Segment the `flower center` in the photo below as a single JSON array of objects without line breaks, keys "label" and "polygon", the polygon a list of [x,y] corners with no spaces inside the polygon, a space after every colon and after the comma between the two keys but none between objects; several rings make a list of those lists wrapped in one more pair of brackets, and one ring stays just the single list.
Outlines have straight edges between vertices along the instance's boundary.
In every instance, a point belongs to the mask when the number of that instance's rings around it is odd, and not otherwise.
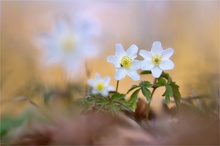
[{"label": "flower center", "polygon": [[73,37],[69,36],[65,37],[64,37],[61,42],[61,47],[62,47],[64,51],[68,53],[73,51],[75,46],[75,42]]},{"label": "flower center", "polygon": [[127,56],[123,56],[121,59],[121,65],[120,63],[121,67],[127,68],[130,68],[132,64],[132,59],[131,58]]},{"label": "flower center", "polygon": [[152,56],[152,63],[155,65],[159,65],[160,64],[162,60],[162,56],[158,54],[156,54]]},{"label": "flower center", "polygon": [[102,91],[104,88],[104,84],[105,83],[101,82],[97,84],[97,90]]}]

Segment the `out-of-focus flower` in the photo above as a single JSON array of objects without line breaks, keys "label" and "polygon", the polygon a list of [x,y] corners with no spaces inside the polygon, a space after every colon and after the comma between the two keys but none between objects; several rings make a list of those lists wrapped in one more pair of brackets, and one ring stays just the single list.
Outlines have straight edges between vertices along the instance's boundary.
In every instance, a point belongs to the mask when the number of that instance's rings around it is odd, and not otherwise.
[{"label": "out-of-focus flower", "polygon": [[173,55],[174,51],[172,48],[169,48],[165,50],[163,50],[161,43],[162,42],[156,41],[153,44],[150,52],[145,50],[141,50],[140,53],[140,54],[144,59],[141,63],[141,69],[144,70],[151,70],[152,73],[155,78],[159,78],[162,73],[163,70],[169,70],[174,68],[174,64],[169,58]]},{"label": "out-of-focus flower", "polygon": [[97,21],[91,17],[83,17],[83,15],[78,15],[68,21],[69,20],[63,18],[57,19],[54,25],[53,30],[51,34],[45,34],[41,35],[40,40],[44,48],[44,56],[43,63],[50,66],[50,65],[59,64],[63,65],[68,74],[70,75],[79,73],[86,60],[97,56],[99,52],[99,46],[97,40],[100,36],[100,32]]},{"label": "out-of-focus flower", "polygon": [[109,91],[113,91],[114,89],[114,87],[113,86],[109,86],[110,78],[109,76],[102,78],[101,77],[98,73],[95,75],[95,79],[90,79],[88,80],[88,84],[93,87],[92,92],[92,94],[100,94],[105,97],[108,96]]},{"label": "out-of-focus flower", "polygon": [[140,62],[134,59],[138,56],[137,55],[138,47],[135,45],[134,44],[130,46],[126,52],[125,51],[123,48],[124,47],[120,44],[116,44],[116,51],[114,56],[108,56],[107,59],[108,62],[113,63],[116,69],[115,79],[117,80],[121,80],[123,78],[127,75],[133,79],[135,81],[140,79],[140,77],[138,73],[137,72],[138,69],[140,69]]}]

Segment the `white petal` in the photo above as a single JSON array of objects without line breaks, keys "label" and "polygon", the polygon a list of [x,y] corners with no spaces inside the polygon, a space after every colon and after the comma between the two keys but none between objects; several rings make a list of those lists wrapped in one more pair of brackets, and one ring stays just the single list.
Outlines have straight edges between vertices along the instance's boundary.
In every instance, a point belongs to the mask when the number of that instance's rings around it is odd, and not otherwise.
[{"label": "white petal", "polygon": [[122,45],[120,44],[116,44],[116,50],[115,55],[118,56],[125,56],[126,54],[126,52],[124,50]]},{"label": "white petal", "polygon": [[158,66],[163,70],[170,70],[174,68],[174,63],[169,59],[166,60],[161,62],[162,63]]},{"label": "white petal", "polygon": [[137,48],[137,46],[133,44],[133,45],[130,46],[126,52],[127,54],[127,56],[131,57],[133,59],[137,57],[138,46]]},{"label": "white petal", "polygon": [[110,77],[108,76],[104,78],[103,79],[104,85],[107,86],[108,85],[110,81]]},{"label": "white petal", "polygon": [[137,70],[141,68],[141,66],[142,62],[138,60],[134,60],[132,63],[132,67],[131,65],[130,69],[135,70]]},{"label": "white petal", "polygon": [[132,79],[136,81],[140,79],[140,77],[138,73],[134,70],[127,70],[127,72],[128,76],[132,78]]},{"label": "white petal", "polygon": [[173,48],[169,48],[165,50],[162,52],[162,58],[164,59],[168,59],[172,56],[174,52]]},{"label": "white petal", "polygon": [[126,76],[125,69],[121,68],[116,70],[115,78],[116,80],[120,80]]},{"label": "white petal", "polygon": [[108,62],[113,63],[115,67],[120,67],[120,63],[118,57],[116,56],[108,56],[107,59]]},{"label": "white petal", "polygon": [[155,66],[157,67],[154,67],[151,71],[153,75],[155,78],[159,78],[162,73],[162,71],[159,67]]},{"label": "white petal", "polygon": [[101,93],[101,95],[105,97],[108,96],[108,91],[107,90],[103,90]]},{"label": "white petal", "polygon": [[151,52],[144,50],[140,50],[140,54],[139,52],[140,56],[141,56],[145,59],[147,60],[151,60],[152,59],[152,55]]},{"label": "white petal", "polygon": [[100,80],[101,78],[100,74],[96,73],[95,76],[95,80]]},{"label": "white petal", "polygon": [[141,63],[141,69],[144,70],[150,70],[156,66],[152,63],[152,61],[147,60],[143,60]]},{"label": "white petal", "polygon": [[92,94],[98,94],[100,92],[98,90],[94,89],[92,89]]},{"label": "white petal", "polygon": [[93,79],[89,79],[87,82],[90,86],[94,87],[96,83]]},{"label": "white petal", "polygon": [[107,86],[106,89],[108,91],[114,91],[114,87],[112,86]]},{"label": "white petal", "polygon": [[155,41],[152,46],[151,51],[152,55],[157,54],[161,55],[163,51],[163,49],[161,43],[162,42],[156,41]]}]

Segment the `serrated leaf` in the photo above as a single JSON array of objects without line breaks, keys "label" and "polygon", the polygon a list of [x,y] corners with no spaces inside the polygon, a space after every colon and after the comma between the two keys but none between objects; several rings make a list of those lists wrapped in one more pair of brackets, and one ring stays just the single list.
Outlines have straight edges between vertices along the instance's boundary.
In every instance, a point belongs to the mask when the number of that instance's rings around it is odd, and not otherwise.
[{"label": "serrated leaf", "polygon": [[111,101],[116,101],[121,99],[125,97],[125,94],[122,94],[115,92],[111,98]]},{"label": "serrated leaf", "polygon": [[127,92],[127,94],[134,89],[140,87],[137,85],[132,85],[131,87]]},{"label": "serrated leaf", "polygon": [[152,84],[148,81],[141,81],[139,84],[139,86],[144,86],[148,88],[148,87],[152,87]]},{"label": "serrated leaf", "polygon": [[161,75],[161,77],[165,78],[166,79],[168,84],[170,84],[172,82],[172,78],[170,77],[168,73],[164,73],[164,71]]},{"label": "serrated leaf", "polygon": [[181,94],[179,90],[179,86],[178,85],[177,86],[175,82],[171,82],[170,85],[172,88],[173,92],[173,96],[176,103],[178,106],[180,104]]},{"label": "serrated leaf", "polygon": [[132,102],[131,107],[131,109],[134,113],[135,112],[137,105],[136,101]]},{"label": "serrated leaf", "polygon": [[166,84],[166,80],[164,78],[160,77],[160,79],[159,77],[156,83],[157,86],[165,86]]},{"label": "serrated leaf", "polygon": [[172,86],[168,85],[164,86],[166,87],[166,89],[162,96],[165,96],[165,101],[168,103],[170,101],[170,97],[173,97],[173,91]]},{"label": "serrated leaf", "polygon": [[143,86],[142,86],[141,90],[143,95],[145,96],[148,102],[151,102],[151,94],[150,90]]},{"label": "serrated leaf", "polygon": [[141,89],[137,89],[137,90],[133,92],[128,102],[131,103],[133,103],[135,100],[135,103],[138,97],[138,94],[140,90]]},{"label": "serrated leaf", "polygon": [[166,103],[169,103],[170,102],[170,98],[171,97],[167,96],[165,98]]},{"label": "serrated leaf", "polygon": [[141,89],[138,89],[135,91],[134,92],[131,96],[128,102],[131,103],[131,108],[134,113],[135,110],[137,105],[135,104],[137,104],[138,94],[140,90]]},{"label": "serrated leaf", "polygon": [[151,74],[151,71],[150,71],[144,70],[146,71],[142,71],[140,74],[142,75],[143,74]]}]

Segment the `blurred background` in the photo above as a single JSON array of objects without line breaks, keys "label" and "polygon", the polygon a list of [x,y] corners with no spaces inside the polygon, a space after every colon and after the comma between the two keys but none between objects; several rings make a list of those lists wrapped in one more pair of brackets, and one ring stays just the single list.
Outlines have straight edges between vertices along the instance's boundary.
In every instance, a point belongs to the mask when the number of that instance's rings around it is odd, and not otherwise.
[{"label": "blurred background", "polygon": [[[141,49],[150,50],[154,41],[161,41],[162,45],[164,49],[171,47],[175,50],[174,54],[170,59],[176,64],[173,70],[167,71],[180,87],[182,97],[191,97],[199,95],[218,98],[219,92],[219,1],[154,1],[142,0],[138,1],[132,0],[108,0],[104,1],[94,0],[81,0],[63,1],[59,0],[49,1],[18,1],[3,1],[1,3],[1,74],[0,78],[1,82],[0,86],[1,98],[1,113],[5,112],[13,114],[19,113],[29,103],[23,102],[15,102],[25,97],[32,98],[37,104],[43,104],[45,99],[41,96],[47,94],[53,94],[43,91],[58,91],[62,93],[69,89],[73,88],[81,91],[86,84],[88,78],[87,74],[88,70],[92,79],[97,71],[102,77],[111,76],[111,85],[116,86],[116,81],[114,78],[115,70],[114,66],[106,60],[107,56],[114,55],[115,51],[115,43],[121,43],[126,50],[130,45],[135,44]],[[162,94],[165,89],[158,89],[155,94],[152,105],[156,112],[160,113]],[[138,83],[127,77],[120,81],[119,92],[126,93],[130,85]],[[73,33],[75,41],[71,42],[71,38],[62,38],[64,32]],[[141,77],[144,80],[154,81],[150,75],[145,75]],[[73,54],[74,50],[68,50],[75,45],[77,54]],[[61,51],[58,51],[60,39],[61,39]],[[65,23],[67,23],[69,28],[67,32]],[[74,97],[83,97],[80,93]],[[69,87],[69,83],[75,87]],[[66,96],[59,93],[58,96]],[[139,61],[144,58],[138,57]],[[72,56],[66,55],[73,53]],[[61,24],[57,23],[61,20]]]}]

